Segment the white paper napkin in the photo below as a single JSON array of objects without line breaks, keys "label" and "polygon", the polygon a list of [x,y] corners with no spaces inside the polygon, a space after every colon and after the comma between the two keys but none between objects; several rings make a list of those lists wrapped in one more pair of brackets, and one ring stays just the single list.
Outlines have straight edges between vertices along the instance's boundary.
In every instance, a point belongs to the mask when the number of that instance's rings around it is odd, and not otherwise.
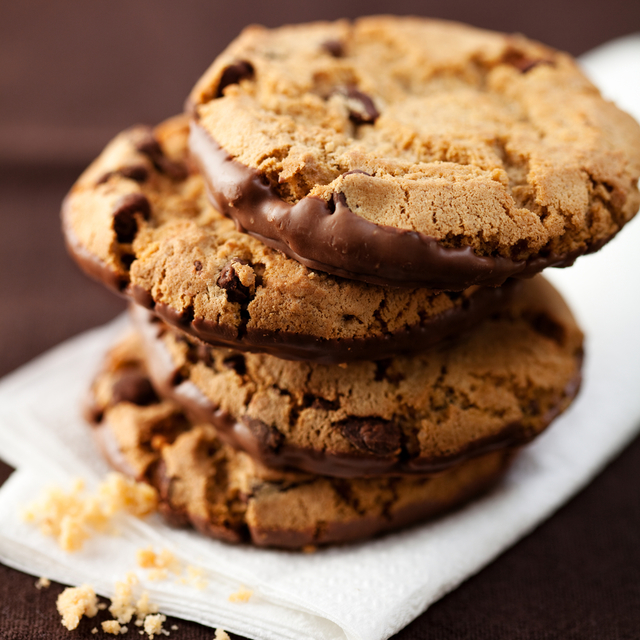
[{"label": "white paper napkin", "polygon": [[[640,429],[640,260],[640,221],[634,221],[599,254],[582,258],[570,269],[547,272],[573,307],[588,336],[584,386],[577,402],[552,428],[521,454],[505,482],[492,494],[445,518],[370,542],[304,554],[232,546],[206,539],[189,531],[170,529],[156,515],[145,521],[123,516],[118,536],[98,535],[73,555],[64,552],[19,517],[20,510],[53,482],[67,488],[78,475],[94,486],[107,471],[79,411],[90,380],[107,348],[126,326],[125,318],[69,341],[12,374],[0,383],[0,456],[18,469],[0,491],[0,561],[23,571],[69,584],[91,583],[101,595],[111,596],[114,583],[135,568],[136,550],[149,546],[170,549],[183,563],[201,567],[208,582],[205,590],[168,580],[145,582],[145,572],[138,573],[151,597],[163,612],[264,640],[382,640],[392,635],[440,598],[540,523],[590,480]],[[640,118],[640,35],[605,46],[582,58],[585,66],[606,93]],[[247,603],[233,603],[228,597],[243,585],[254,593]]]}]

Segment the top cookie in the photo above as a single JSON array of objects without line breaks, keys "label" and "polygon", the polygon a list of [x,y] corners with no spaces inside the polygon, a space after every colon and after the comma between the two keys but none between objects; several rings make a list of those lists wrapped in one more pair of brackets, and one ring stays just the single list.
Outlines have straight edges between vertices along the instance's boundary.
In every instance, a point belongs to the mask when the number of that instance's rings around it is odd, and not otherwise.
[{"label": "top cookie", "polygon": [[192,91],[189,102],[194,118],[189,146],[205,174],[216,205],[251,234],[310,267],[367,282],[458,290],[473,284],[499,285],[510,275],[531,275],[547,266],[569,266],[578,255],[599,249],[636,213],[640,202],[637,185],[640,170],[640,128],[634,120],[603,98],[568,55],[520,37],[479,30],[459,24],[415,18],[373,17],[356,21],[289,26],[273,30],[251,26],[221,54]]}]

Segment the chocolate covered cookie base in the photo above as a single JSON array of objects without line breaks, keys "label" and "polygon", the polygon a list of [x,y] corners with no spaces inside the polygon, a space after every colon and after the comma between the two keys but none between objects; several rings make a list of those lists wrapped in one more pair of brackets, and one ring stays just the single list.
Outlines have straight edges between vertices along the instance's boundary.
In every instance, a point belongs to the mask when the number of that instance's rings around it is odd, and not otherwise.
[{"label": "chocolate covered cookie base", "polygon": [[498,287],[511,277],[529,278],[549,267],[569,267],[579,256],[597,251],[616,234],[600,238],[565,253],[546,251],[525,260],[516,260],[498,255],[479,255],[469,246],[457,248],[445,246],[435,238],[420,232],[372,223],[350,211],[344,196],[338,192],[329,202],[309,195],[293,205],[283,201],[258,171],[235,161],[196,121],[191,124],[190,147],[207,183],[209,196],[216,207],[236,222],[238,228],[310,268],[347,278],[374,284],[407,287],[422,287],[447,291],[459,291],[475,285]]},{"label": "chocolate covered cookie base", "polygon": [[416,523],[447,511],[486,491],[498,481],[508,467],[513,454],[506,449],[479,457],[432,477],[351,479],[328,478],[299,472],[282,472],[265,467],[247,455],[222,443],[211,425],[199,425],[189,422],[177,404],[153,394],[145,373],[136,337],[132,336],[112,350],[104,370],[93,383],[91,416],[96,436],[112,466],[129,475],[152,484],[159,491],[161,511],[173,525],[190,525],[206,535],[231,542],[250,542],[256,545],[292,549],[313,545],[335,544],[359,540]]}]

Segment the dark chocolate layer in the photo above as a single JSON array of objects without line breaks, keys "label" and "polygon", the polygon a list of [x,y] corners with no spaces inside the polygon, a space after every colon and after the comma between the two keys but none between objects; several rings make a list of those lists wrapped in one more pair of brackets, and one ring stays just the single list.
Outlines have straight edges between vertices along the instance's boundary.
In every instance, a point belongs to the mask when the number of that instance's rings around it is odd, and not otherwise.
[{"label": "dark chocolate layer", "polygon": [[445,248],[434,238],[421,233],[373,223],[353,213],[342,198],[334,198],[332,204],[315,197],[305,197],[294,205],[284,202],[258,171],[238,162],[219,146],[197,122],[191,122],[190,148],[208,185],[209,195],[215,207],[234,220],[241,229],[310,268],[369,283],[411,287],[422,286],[438,290],[461,290],[473,285],[499,286],[512,276],[531,277],[545,268],[570,266],[579,255],[598,250],[608,239],[594,243],[572,253],[540,255],[522,262],[499,256],[479,256],[470,248]]},{"label": "dark chocolate layer", "polygon": [[[436,458],[410,457],[402,450],[390,455],[361,455],[321,451],[296,447],[268,437],[268,427],[258,420],[243,417],[238,419],[214,405],[194,383],[188,380],[180,380],[171,356],[158,336],[158,325],[150,321],[150,314],[146,316],[139,309],[133,309],[137,327],[142,336],[147,356],[148,373],[159,395],[175,400],[183,408],[191,420],[213,424],[221,440],[233,447],[245,451],[253,458],[270,467],[295,469],[321,475],[348,478],[387,475],[421,475],[438,473],[474,457],[498,450],[522,446],[533,439],[537,433],[530,433],[519,423],[508,424],[499,432],[491,436],[469,441],[465,447],[449,455]],[[581,383],[580,365],[578,361],[575,376],[567,385],[556,406],[544,416],[543,424],[545,429],[577,394]]]}]

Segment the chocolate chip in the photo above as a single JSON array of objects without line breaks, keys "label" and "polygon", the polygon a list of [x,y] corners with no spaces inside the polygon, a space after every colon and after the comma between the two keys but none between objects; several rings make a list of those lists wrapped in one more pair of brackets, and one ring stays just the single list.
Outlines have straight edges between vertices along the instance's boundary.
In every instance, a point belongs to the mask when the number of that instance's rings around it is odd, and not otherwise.
[{"label": "chocolate chip", "polygon": [[531,325],[536,332],[552,340],[560,345],[564,344],[565,338],[565,328],[548,315],[544,313],[540,313],[530,319]]},{"label": "chocolate chip", "polygon": [[243,376],[246,372],[246,362],[244,356],[237,354],[224,358],[223,362],[224,366],[235,371],[237,374]]},{"label": "chocolate chip", "polygon": [[358,497],[354,492],[352,483],[345,479],[337,478],[332,478],[330,482],[337,495],[347,504],[357,511],[360,505]]},{"label": "chocolate chip", "polygon": [[202,270],[203,266],[201,262],[202,261],[196,260],[194,262],[194,267],[196,272],[200,272]]},{"label": "chocolate chip", "polygon": [[374,381],[383,381],[386,377],[387,371],[390,366],[392,362],[391,358],[386,359],[375,362],[376,370],[374,376]]},{"label": "chocolate chip", "polygon": [[120,260],[124,267],[128,270],[129,270],[133,262],[136,258],[137,257],[133,254],[129,253],[125,253],[120,256]]},{"label": "chocolate chip", "polygon": [[99,425],[102,421],[104,417],[104,411],[96,405],[91,405],[87,410],[86,417],[91,424],[95,425]]},{"label": "chocolate chip", "polygon": [[357,125],[368,124],[372,124],[376,121],[380,114],[376,108],[371,97],[352,86],[347,87],[339,90],[340,94],[346,97],[347,101],[347,106],[349,110],[349,117],[352,122]]},{"label": "chocolate chip", "polygon": [[148,157],[154,164],[159,158],[164,157],[164,153],[158,141],[153,134],[151,130],[147,130],[140,137],[135,144],[135,149],[140,153]]},{"label": "chocolate chip", "polygon": [[222,72],[215,96],[215,98],[219,98],[223,96],[223,92],[226,87],[233,84],[237,84],[242,80],[252,78],[255,72],[252,64],[247,61],[241,60],[227,66]]},{"label": "chocolate chip", "polygon": [[199,345],[191,342],[186,339],[186,336],[180,336],[181,340],[187,347],[185,355],[187,361],[193,364],[197,363],[199,360],[199,355],[198,350]]},{"label": "chocolate chip", "polygon": [[247,425],[256,439],[261,450],[269,452],[274,452],[278,450],[284,438],[283,434],[274,427],[270,426],[260,420],[244,416],[243,420]]},{"label": "chocolate chip", "polygon": [[158,402],[158,398],[148,378],[139,372],[130,370],[123,370],[112,388],[112,404],[117,404],[121,402],[129,402],[141,406],[146,406]]},{"label": "chocolate chip", "polygon": [[510,49],[503,55],[503,62],[511,65],[518,69],[522,73],[524,74],[540,64],[552,65],[555,63],[551,60],[542,58],[532,58],[523,52],[516,49]]},{"label": "chocolate chip", "polygon": [[250,292],[249,288],[242,284],[238,276],[234,267],[234,263],[246,264],[246,261],[234,258],[223,267],[217,281],[218,286],[226,290],[228,301],[243,304],[247,302],[250,298]]},{"label": "chocolate chip", "polygon": [[132,166],[123,167],[117,170],[107,172],[98,180],[96,184],[101,184],[105,183],[113,176],[119,176],[141,183],[145,182],[148,178],[148,169],[142,165],[134,165]]},{"label": "chocolate chip", "polygon": [[169,382],[171,386],[176,387],[186,381],[188,377],[183,370],[178,369],[173,372],[170,378]]},{"label": "chocolate chip", "polygon": [[183,164],[175,162],[166,157],[162,148],[150,129],[139,138],[135,145],[135,149],[140,153],[147,156],[157,170],[175,181],[184,180],[188,174],[188,170]]},{"label": "chocolate chip", "polygon": [[364,418],[352,417],[336,424],[345,438],[359,450],[381,456],[388,456],[400,453],[401,449],[401,433],[399,427],[394,423],[386,420],[375,418]]},{"label": "chocolate chip", "polygon": [[321,44],[321,48],[332,56],[336,58],[340,58],[344,56],[344,46],[342,42],[338,40],[334,39],[330,39],[325,41]]},{"label": "chocolate chip", "polygon": [[134,193],[121,198],[113,214],[113,228],[119,243],[131,243],[136,235],[138,228],[138,222],[135,214],[140,214],[144,220],[148,220],[151,213],[151,208],[148,199],[142,194],[138,193]]},{"label": "chocolate chip", "polygon": [[333,193],[327,203],[330,213],[335,213],[336,209],[338,203],[348,208],[346,197],[342,192],[336,192],[338,193]]},{"label": "chocolate chip", "polygon": [[204,344],[198,344],[197,354],[198,360],[208,366],[212,366],[215,360],[214,356],[213,351],[208,345]]},{"label": "chocolate chip", "polygon": [[145,182],[148,178],[148,171],[146,167],[142,165],[133,165],[135,166],[124,167],[119,170],[119,173],[124,177],[135,181],[139,183]]}]

